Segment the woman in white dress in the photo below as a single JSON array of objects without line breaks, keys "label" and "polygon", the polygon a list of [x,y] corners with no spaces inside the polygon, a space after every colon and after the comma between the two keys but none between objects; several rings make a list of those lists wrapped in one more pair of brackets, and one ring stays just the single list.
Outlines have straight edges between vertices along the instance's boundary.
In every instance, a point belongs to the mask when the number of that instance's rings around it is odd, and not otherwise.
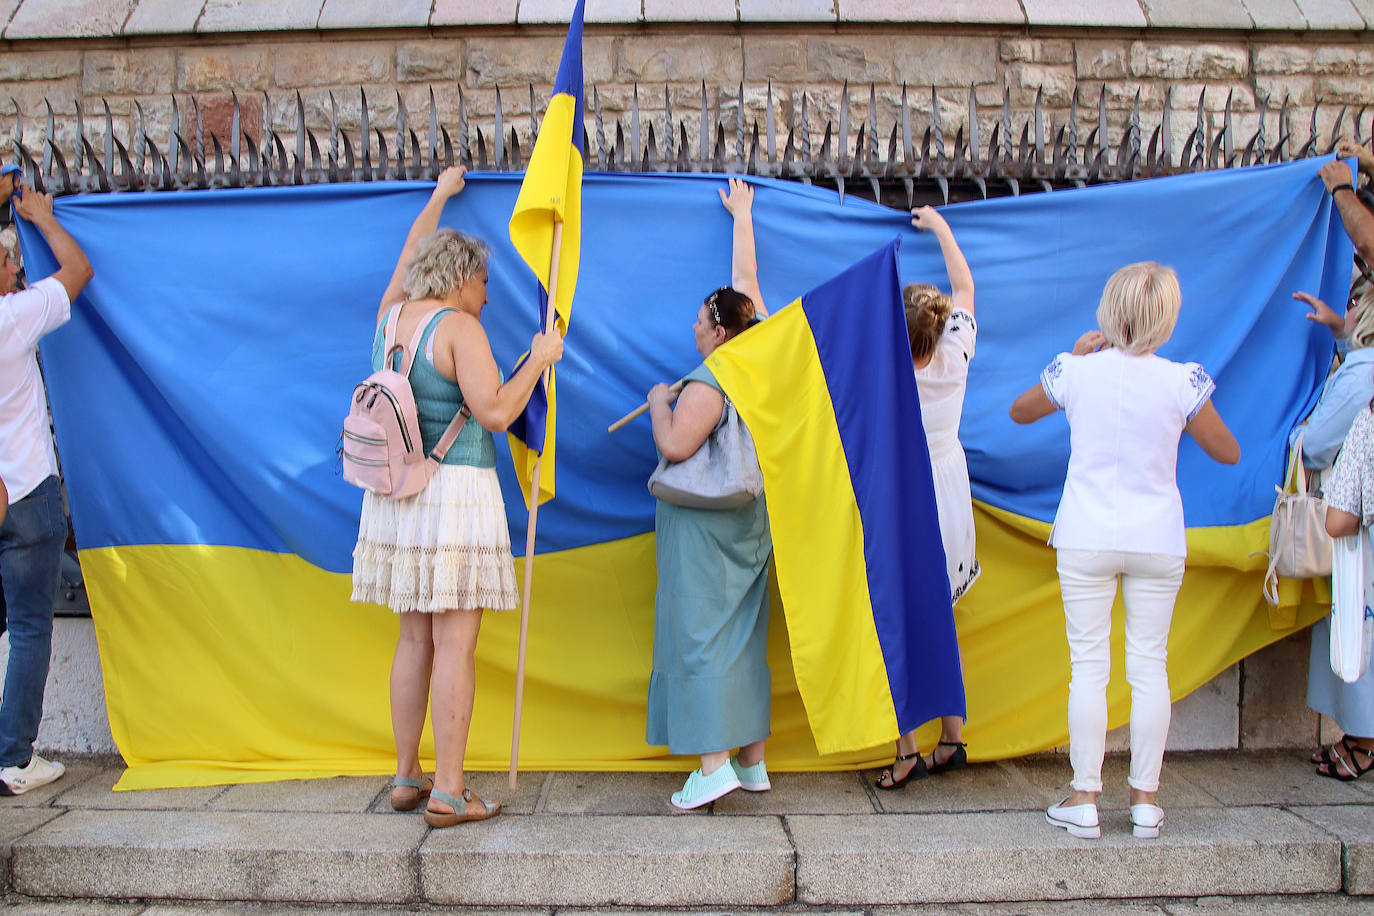
[{"label": "woman in white dress", "polygon": [[[952,601],[957,603],[978,578],[981,571],[975,555],[975,533],[966,457],[958,436],[969,365],[974,352],[977,328],[974,316],[974,287],[971,271],[946,221],[934,208],[927,206],[912,210],[914,227],[935,234],[944,257],[952,294],[946,295],[929,284],[908,284],[903,291],[911,351],[934,482],[940,532],[945,554]],[[899,789],[911,780],[965,767],[967,759],[960,716],[942,716],[940,738],[928,761],[920,754],[914,731],[899,737],[896,762],[879,777],[876,787],[884,790]]]}]

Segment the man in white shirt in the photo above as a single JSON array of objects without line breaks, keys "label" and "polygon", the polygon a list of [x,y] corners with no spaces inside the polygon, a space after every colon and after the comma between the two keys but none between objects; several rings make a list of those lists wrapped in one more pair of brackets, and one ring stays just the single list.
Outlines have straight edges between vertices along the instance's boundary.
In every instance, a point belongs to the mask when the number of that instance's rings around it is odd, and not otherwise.
[{"label": "man in white shirt", "polygon": [[0,206],[12,201],[16,213],[40,231],[60,266],[55,274],[18,291],[19,268],[0,245],[0,479],[8,490],[8,510],[0,524],[0,579],[6,604],[10,651],[0,709],[0,795],[18,795],[60,778],[66,770],[61,764],[45,760],[32,751],[41,718],[51,650],[53,610],[67,528],[43,381],[36,358],[37,341],[70,319],[70,305],[94,273],[81,248],[55,220],[52,197],[19,185],[20,175],[13,166],[0,170]]}]

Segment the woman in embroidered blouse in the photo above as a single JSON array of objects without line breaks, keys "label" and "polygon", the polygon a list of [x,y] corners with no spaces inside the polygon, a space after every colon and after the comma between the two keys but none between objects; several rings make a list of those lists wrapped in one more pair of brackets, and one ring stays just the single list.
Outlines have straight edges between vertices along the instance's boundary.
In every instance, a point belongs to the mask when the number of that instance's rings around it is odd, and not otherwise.
[{"label": "woman in embroidered blouse", "polygon": [[1154,354],[1173,333],[1182,298],[1175,272],[1151,261],[1121,267],[1107,282],[1096,314],[1100,330],[1083,334],[1070,354],[1056,355],[1037,384],[1018,397],[1009,411],[1014,422],[1031,423],[1062,408],[1069,419],[1071,450],[1067,475],[1050,542],[1056,549],[1072,671],[1068,707],[1073,794],[1046,810],[1047,822],[1081,838],[1100,836],[1096,799],[1102,789],[1101,772],[1107,722],[1106,689],[1109,681],[1111,612],[1120,582],[1126,608],[1126,675],[1131,686],[1130,795],[1133,832],[1140,837],[1157,837],[1164,814],[1155,802],[1171,710],[1167,671],[1167,641],[1175,599],[1183,576],[1186,544],[1182,505],[1176,478],[1177,445],[1186,430],[1212,459],[1231,465],[1239,461],[1240,448],[1210,401],[1215,385],[1200,365],[1175,363]]},{"label": "woman in embroidered blouse", "polygon": [[[932,206],[914,208],[912,223],[919,230],[932,232],[941,248],[951,289],[948,296],[930,284],[906,284],[903,293],[910,348],[919,392],[921,418],[929,449],[939,522],[952,600],[956,604],[978,578],[981,571],[975,554],[975,533],[967,462],[958,434],[970,361],[974,352],[977,330],[974,318],[974,287],[972,273],[946,221]],[[960,716],[942,716],[940,737],[927,762],[920,754],[914,731],[899,737],[896,761],[880,775],[875,785],[880,790],[900,789],[913,779],[963,768],[967,761]]]}]

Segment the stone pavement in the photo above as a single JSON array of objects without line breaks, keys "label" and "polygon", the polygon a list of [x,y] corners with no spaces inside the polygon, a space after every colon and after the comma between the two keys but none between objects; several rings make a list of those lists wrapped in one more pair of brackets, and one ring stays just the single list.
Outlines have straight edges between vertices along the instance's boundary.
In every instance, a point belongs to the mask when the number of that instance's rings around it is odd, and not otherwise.
[{"label": "stone pavement", "polygon": [[[1160,798],[1168,815],[1160,840],[1135,840],[1126,815],[1125,759],[1108,758],[1101,841],[1078,841],[1044,824],[1042,809],[1064,795],[1070,771],[1064,758],[1040,757],[982,765],[918,782],[895,794],[873,791],[870,773],[776,773],[770,794],[736,793],[696,813],[675,813],[667,801],[683,774],[527,773],[514,793],[505,791],[504,774],[472,774],[473,790],[505,801],[507,812],[494,821],[431,832],[418,814],[390,811],[384,776],[126,793],[111,792],[120,767],[111,759],[71,760],[69,776],[48,788],[0,802],[0,893],[9,892],[3,912],[234,913],[297,912],[226,904],[181,906],[193,901],[269,901],[284,904],[355,904],[354,913],[401,906],[416,912],[454,905],[543,913],[566,907],[779,907],[806,913],[1138,914],[1374,913],[1374,866],[1374,780],[1345,784],[1318,778],[1299,752],[1178,754],[1167,758]],[[95,905],[94,898],[162,902]]]}]

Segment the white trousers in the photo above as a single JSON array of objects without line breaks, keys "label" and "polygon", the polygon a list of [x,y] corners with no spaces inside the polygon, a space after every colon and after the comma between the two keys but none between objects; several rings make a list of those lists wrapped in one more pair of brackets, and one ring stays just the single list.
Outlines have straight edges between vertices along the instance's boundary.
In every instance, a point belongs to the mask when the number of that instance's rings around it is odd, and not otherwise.
[{"label": "white trousers", "polygon": [[1157,792],[1171,715],[1171,701],[1167,670],[1167,643],[1174,605],[1184,572],[1184,558],[1164,555],[1116,551],[1058,550],[1057,559],[1072,672],[1068,704],[1071,763],[1074,771],[1073,789],[1086,792],[1102,791],[1101,773],[1108,719],[1106,692],[1110,677],[1110,636],[1112,609],[1120,582],[1125,608],[1125,664],[1131,695],[1129,786],[1144,792]]}]

